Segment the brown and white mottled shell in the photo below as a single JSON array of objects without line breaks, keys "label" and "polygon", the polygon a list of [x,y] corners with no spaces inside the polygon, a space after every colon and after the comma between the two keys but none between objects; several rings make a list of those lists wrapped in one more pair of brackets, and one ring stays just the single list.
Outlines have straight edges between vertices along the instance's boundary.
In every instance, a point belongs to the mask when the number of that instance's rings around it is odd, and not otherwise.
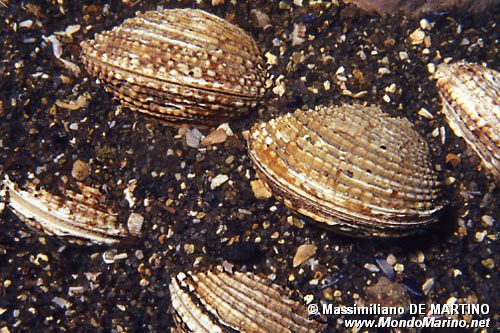
[{"label": "brown and white mottled shell", "polygon": [[450,127],[458,137],[462,137],[467,143],[480,157],[485,168],[493,174],[497,181],[500,181],[500,73],[496,71],[480,65],[463,62],[449,64],[440,64],[435,74],[437,88],[441,96],[443,105],[443,111]]},{"label": "brown and white mottled shell", "polygon": [[174,318],[177,326],[172,332],[260,332],[264,333],[275,332],[319,332],[323,326],[318,322],[308,318],[306,309],[298,302],[287,297],[286,290],[275,284],[271,284],[265,279],[251,273],[234,272],[232,275],[221,271],[209,271],[205,273],[180,273],[173,278],[169,286],[171,297]]},{"label": "brown and white mottled shell", "polygon": [[339,107],[318,107],[313,111],[306,112],[300,110],[254,126],[248,138],[249,153],[258,175],[288,207],[339,232],[356,236],[379,237],[393,237],[411,234],[434,221],[442,206],[440,202],[440,184],[437,173],[431,163],[429,147],[422,137],[414,130],[407,119],[390,117],[377,107],[367,107],[359,105],[344,105]]},{"label": "brown and white mottled shell", "polygon": [[73,243],[82,245],[95,244],[104,244],[111,245],[119,242],[121,238],[128,235],[125,228],[119,224],[117,214],[111,211],[105,204],[105,199],[97,189],[79,184],[80,193],[60,187],[61,196],[55,195],[37,187],[34,183],[29,183],[22,189],[6,176],[3,182],[3,189],[0,195],[16,215],[31,228],[42,233],[59,237]]},{"label": "brown and white mottled shell", "polygon": [[106,90],[114,94],[123,104],[131,109],[171,122],[188,122],[201,125],[219,124],[240,116],[246,113],[257,105],[265,91],[264,85],[266,73],[261,53],[254,39],[240,28],[216,16],[200,10],[185,9],[142,12],[112,30],[96,34],[93,40],[81,42],[81,58],[88,72],[103,82]]}]

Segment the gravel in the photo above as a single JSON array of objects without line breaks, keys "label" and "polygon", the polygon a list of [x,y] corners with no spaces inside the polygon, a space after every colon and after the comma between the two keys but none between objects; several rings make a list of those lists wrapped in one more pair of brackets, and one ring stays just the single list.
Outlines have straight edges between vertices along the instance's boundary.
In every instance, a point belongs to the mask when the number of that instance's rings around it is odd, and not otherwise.
[{"label": "gravel", "polygon": [[[376,269],[377,262],[393,255],[399,266],[389,281],[405,287],[397,292],[406,301],[443,304],[452,299],[459,303],[488,303],[492,309],[498,306],[498,189],[480,167],[478,157],[449,129],[440,111],[440,101],[428,69],[447,59],[475,61],[500,70],[498,51],[499,7],[479,15],[449,13],[432,13],[409,19],[399,12],[392,17],[380,17],[339,2],[302,1],[302,7],[290,1],[227,1],[214,7],[210,1],[143,1],[96,1],[10,2],[8,8],[0,7],[0,168],[19,184],[36,177],[42,186],[54,190],[64,180],[74,182],[71,173],[76,160],[86,161],[91,170],[84,183],[103,189],[124,223],[132,210],[145,219],[139,237],[128,239],[115,249],[74,247],[30,230],[7,209],[0,210],[0,331],[164,331],[173,325],[168,288],[170,277],[180,270],[203,270],[218,264],[262,274],[291,289],[293,299],[348,305],[365,301],[367,287],[385,278],[386,267]],[[393,116],[407,117],[430,143],[437,164],[442,167],[448,206],[439,225],[424,234],[402,240],[371,240],[350,238],[330,233],[293,214],[273,197],[257,201],[250,185],[255,178],[242,133],[256,123],[299,108],[306,109],[322,104],[355,101],[377,104]],[[242,27],[255,37],[269,63],[269,91],[261,109],[229,125],[234,133],[225,142],[198,149],[189,147],[178,129],[152,122],[146,117],[119,106],[83,69],[79,60],[79,42],[102,30],[112,28],[139,10],[154,10],[157,6],[203,8]],[[299,267],[293,268],[294,249],[305,243],[317,246],[315,256]],[[327,318],[330,329],[342,329],[343,316]],[[409,36],[419,27],[426,35],[419,44]],[[132,191],[135,200],[124,198],[130,180],[137,180]],[[458,155],[459,164],[443,163],[446,153]],[[58,39],[63,53],[54,56],[52,41]],[[494,323],[499,323],[498,310],[487,316]],[[231,179],[213,186],[213,181],[223,175]],[[370,299],[376,298],[371,288]]]}]

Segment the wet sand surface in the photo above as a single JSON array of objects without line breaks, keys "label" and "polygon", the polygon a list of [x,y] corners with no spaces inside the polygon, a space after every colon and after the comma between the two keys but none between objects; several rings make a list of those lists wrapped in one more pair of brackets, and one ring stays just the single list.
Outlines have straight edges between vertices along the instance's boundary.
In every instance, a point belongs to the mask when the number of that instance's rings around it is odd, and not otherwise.
[{"label": "wet sand surface", "polygon": [[[339,305],[367,304],[374,293],[385,294],[387,289],[402,290],[387,297],[393,303],[489,303],[492,313],[483,317],[498,323],[498,225],[498,192],[491,178],[480,166],[478,157],[450,130],[441,112],[440,100],[429,71],[447,58],[487,64],[498,71],[500,64],[498,53],[498,7],[486,14],[432,13],[409,19],[399,12],[388,18],[364,13],[352,5],[304,1],[301,7],[290,1],[229,1],[214,7],[210,1],[143,1],[133,6],[117,1],[15,2],[0,9],[0,168],[21,185],[36,178],[42,187],[55,191],[61,183],[75,184],[71,172],[75,161],[83,160],[92,170],[83,182],[104,191],[123,222],[132,211],[146,219],[139,237],[124,240],[118,247],[80,247],[32,232],[6,207],[0,214],[0,332],[33,331],[164,331],[173,326],[168,286],[172,274],[187,270],[205,270],[217,264],[259,273],[290,289],[292,299]],[[407,117],[430,144],[436,163],[442,167],[445,197],[450,202],[437,226],[421,234],[401,240],[376,240],[358,239],[327,232],[288,210],[276,199],[257,200],[249,184],[255,177],[242,132],[250,129],[252,124],[300,108],[306,110],[320,104],[355,102],[379,105],[393,116]],[[178,129],[153,122],[149,118],[121,107],[85,72],[79,58],[79,42],[119,24],[139,11],[183,7],[204,9],[238,25],[254,36],[268,62],[271,86],[259,110],[229,125],[235,134],[222,143],[203,149],[190,148]],[[313,257],[294,269],[291,262],[299,245],[314,244],[318,249]],[[62,45],[62,58],[79,65],[81,72],[76,74],[54,56],[52,43],[45,38],[55,34]],[[429,40],[413,45],[408,36],[423,24],[421,18],[431,25],[423,30]],[[132,194],[137,203],[131,209],[123,193],[130,181],[138,182]],[[325,317],[331,331],[343,329],[343,316]],[[306,33],[303,41],[291,38],[295,25],[304,25]],[[393,281],[385,290],[369,289],[384,276]],[[229,180],[212,189],[212,179],[225,174]],[[270,18],[268,27],[256,20],[256,11]],[[67,107],[82,96],[82,108]]]}]

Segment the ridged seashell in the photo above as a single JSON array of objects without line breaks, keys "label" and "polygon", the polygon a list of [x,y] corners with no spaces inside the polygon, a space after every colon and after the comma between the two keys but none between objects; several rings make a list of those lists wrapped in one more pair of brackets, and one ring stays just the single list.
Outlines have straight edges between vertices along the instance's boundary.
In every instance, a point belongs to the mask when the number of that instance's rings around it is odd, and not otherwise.
[{"label": "ridged seashell", "polygon": [[177,325],[176,332],[235,332],[293,332],[318,332],[324,326],[313,320],[307,318],[306,309],[299,303],[287,297],[284,289],[277,285],[269,283],[264,279],[254,274],[237,272],[230,274],[218,271],[209,271],[205,273],[179,273],[169,284],[174,317]]},{"label": "ridged seashell", "polygon": [[443,111],[450,127],[458,137],[463,137],[469,146],[479,155],[485,168],[491,172],[499,182],[500,178],[500,72],[475,64],[463,62],[450,64],[440,64],[435,74],[437,80],[436,85],[441,96],[443,104]]},{"label": "ridged seashell", "polygon": [[112,212],[105,204],[104,198],[97,189],[80,184],[79,193],[60,187],[61,196],[52,194],[42,189],[38,189],[33,183],[29,183],[22,189],[6,176],[3,182],[4,189],[0,195],[17,216],[30,227],[37,231],[60,237],[72,243],[81,244],[106,244],[110,245],[118,242],[123,237],[127,236],[126,229],[117,222],[117,214]]},{"label": "ridged seashell", "polygon": [[344,105],[340,107],[317,107],[315,111],[299,111],[254,126],[248,140],[249,153],[259,177],[267,183],[275,195],[283,199],[288,207],[319,222],[323,222],[336,231],[352,235],[374,237],[393,237],[411,234],[435,220],[438,212],[442,207],[440,203],[440,184],[436,173],[430,161],[430,154],[428,146],[421,136],[413,129],[409,121],[403,118],[392,118],[376,107],[366,107],[359,105]]},{"label": "ridged seashell", "polygon": [[96,35],[94,40],[81,42],[81,58],[89,73],[99,78],[104,84],[107,91],[111,92],[126,106],[133,110],[142,112],[170,122],[190,122],[201,125],[219,124],[246,113],[257,104],[264,94],[265,70],[260,50],[252,37],[238,27],[216,16],[200,10],[186,9],[174,9],[161,11],[150,11],[125,20],[123,24],[109,31]]},{"label": "ridged seashell", "polygon": [[402,10],[407,15],[413,17],[418,17],[427,12],[446,12],[456,10],[463,12],[475,13],[475,14],[487,12],[489,10],[493,10],[495,6],[498,6],[498,0],[402,0],[346,0],[345,3],[352,3],[364,10],[370,12],[375,11],[381,14],[391,14]]}]

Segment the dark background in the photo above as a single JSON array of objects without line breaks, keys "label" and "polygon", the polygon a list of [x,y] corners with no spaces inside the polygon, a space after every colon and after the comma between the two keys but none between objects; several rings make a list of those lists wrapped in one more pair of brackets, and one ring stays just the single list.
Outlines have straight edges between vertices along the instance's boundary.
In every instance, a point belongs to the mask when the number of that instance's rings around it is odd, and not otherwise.
[{"label": "dark background", "polygon": [[[91,164],[92,172],[85,182],[89,185],[107,189],[110,202],[125,220],[130,211],[122,193],[129,179],[137,179],[135,210],[146,218],[140,237],[124,241],[117,249],[79,247],[33,233],[6,208],[0,215],[0,326],[13,331],[164,331],[172,325],[168,287],[170,276],[181,270],[202,270],[225,261],[239,269],[265,274],[292,290],[291,297],[301,301],[305,295],[314,295],[314,302],[326,301],[339,305],[363,304],[367,287],[386,275],[406,288],[398,301],[445,303],[454,296],[459,303],[490,303],[492,323],[498,322],[498,226],[484,223],[485,214],[498,221],[498,190],[480,166],[477,156],[445,125],[437,92],[426,68],[428,63],[438,64],[446,58],[484,63],[498,71],[498,8],[475,16],[465,13],[431,13],[410,19],[399,13],[387,18],[366,14],[352,6],[304,2],[302,8],[289,1],[226,1],[225,5],[213,7],[210,1],[143,1],[133,7],[118,1],[66,1],[61,5],[54,1],[12,1],[8,8],[0,7],[0,167],[21,186],[33,172],[45,188],[54,190],[65,176],[71,178],[72,163],[79,158]],[[351,102],[353,98],[342,94],[335,73],[340,66],[345,67],[346,88],[355,93],[364,90],[368,93],[357,101],[378,104],[391,115],[407,117],[431,145],[436,163],[443,167],[444,192],[449,205],[440,222],[434,229],[404,240],[376,240],[356,239],[329,233],[306,222],[302,229],[287,222],[300,219],[273,198],[257,202],[249,185],[255,177],[242,134],[252,123],[300,108],[307,109],[319,104]],[[278,55],[278,64],[270,67],[270,76],[284,75],[285,93],[280,97],[270,91],[259,111],[230,125],[237,135],[203,152],[188,147],[175,128],[163,126],[129,110],[117,111],[117,104],[84,70],[79,58],[79,42],[123,22],[137,11],[151,10],[160,5],[165,8],[178,7],[202,8],[235,23],[253,35],[263,51]],[[80,23],[81,29],[71,37],[58,37],[63,46],[63,58],[77,63],[83,72],[75,77],[53,56],[52,47],[41,38]],[[407,40],[423,16],[436,25],[425,34],[432,37],[428,55],[423,54],[423,45],[411,45]],[[364,267],[392,254],[405,269],[399,273],[371,272]],[[312,242],[319,248],[312,261],[293,269],[291,263],[298,245]],[[93,96],[87,109],[69,110],[54,105],[57,100],[74,100],[86,91]],[[304,23],[311,39],[293,47],[289,38],[295,23]],[[249,14],[255,8],[270,16],[271,26],[263,30]],[[128,258],[107,265],[102,258],[103,251],[126,253]],[[231,180],[214,190],[209,189],[212,176],[226,173]],[[420,288],[428,278],[434,278],[434,288],[426,296]],[[447,136],[444,145],[431,132],[443,126]],[[459,164],[443,163],[448,152],[459,156]],[[392,82],[397,86],[388,103],[382,99]],[[429,120],[418,115],[420,108],[425,108],[435,116]],[[328,319],[332,330],[343,327],[334,316]],[[34,22],[30,28],[15,27],[26,19]],[[82,286],[83,292],[69,295],[69,287]],[[378,68],[388,67],[391,74],[379,75]],[[408,52],[409,60],[400,60],[400,51]],[[64,308],[56,304],[61,298],[68,302]],[[358,57],[360,49],[367,55],[366,61]],[[326,80],[332,84],[328,91],[323,87]],[[174,155],[167,156],[166,149],[173,149]],[[319,285],[308,283],[319,277]],[[77,131],[68,127],[78,122]],[[277,37],[281,46],[272,45]],[[477,233],[488,233],[482,240]]]}]

